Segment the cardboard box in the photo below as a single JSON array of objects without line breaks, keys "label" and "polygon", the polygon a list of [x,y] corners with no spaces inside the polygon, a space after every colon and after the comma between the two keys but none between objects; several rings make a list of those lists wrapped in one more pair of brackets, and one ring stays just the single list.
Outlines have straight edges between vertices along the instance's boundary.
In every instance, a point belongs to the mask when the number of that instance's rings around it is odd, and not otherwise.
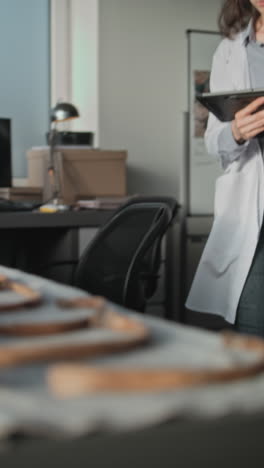
[{"label": "cardboard box", "polygon": [[[127,192],[126,181],[126,167],[127,151],[104,150],[73,147],[57,147],[55,155],[55,163],[59,177],[60,193],[61,197],[66,204],[73,204],[76,200],[96,196],[125,196]],[[48,200],[51,196],[51,187],[48,175],[49,159],[49,147],[33,148],[27,152],[28,164],[28,184],[36,186],[43,187],[44,197],[44,201]]]},{"label": "cardboard box", "polygon": [[42,188],[40,187],[36,187],[22,186],[20,187],[12,187],[0,188],[0,198],[3,198],[8,200],[17,201],[39,202],[43,201],[42,200]]}]

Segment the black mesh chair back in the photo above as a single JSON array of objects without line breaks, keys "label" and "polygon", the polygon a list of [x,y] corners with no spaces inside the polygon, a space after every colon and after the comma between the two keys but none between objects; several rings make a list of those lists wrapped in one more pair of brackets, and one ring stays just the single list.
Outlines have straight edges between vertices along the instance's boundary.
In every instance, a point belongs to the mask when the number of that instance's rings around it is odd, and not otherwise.
[{"label": "black mesh chair back", "polygon": [[154,197],[134,197],[118,209],[110,220],[103,226],[84,252],[77,267],[75,278],[75,285],[93,294],[101,295],[116,303],[138,311],[143,311],[147,300],[155,291],[157,283],[157,273],[160,262],[160,244],[163,236],[176,213],[178,205],[176,201],[168,197],[161,199]]}]

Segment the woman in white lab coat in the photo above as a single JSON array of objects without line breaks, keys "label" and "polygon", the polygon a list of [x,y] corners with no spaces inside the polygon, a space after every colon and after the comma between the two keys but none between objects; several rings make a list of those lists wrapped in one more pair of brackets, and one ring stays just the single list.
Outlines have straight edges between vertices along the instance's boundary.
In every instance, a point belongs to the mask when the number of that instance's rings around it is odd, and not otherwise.
[{"label": "woman in white lab coat", "polygon": [[[264,130],[264,111],[258,108],[264,104],[264,97],[260,97],[237,114],[234,121],[226,123],[221,122],[210,113],[205,138],[208,151],[219,159],[224,173],[216,180],[215,197],[214,223],[202,256],[186,303],[187,309],[220,315],[228,322],[234,324],[238,331],[264,336],[264,231],[263,222],[264,200],[264,174],[263,157],[264,139],[261,134]],[[264,88],[264,0],[226,0],[219,17],[219,26],[224,37],[214,55],[210,80],[210,92],[238,90],[253,88]]]}]

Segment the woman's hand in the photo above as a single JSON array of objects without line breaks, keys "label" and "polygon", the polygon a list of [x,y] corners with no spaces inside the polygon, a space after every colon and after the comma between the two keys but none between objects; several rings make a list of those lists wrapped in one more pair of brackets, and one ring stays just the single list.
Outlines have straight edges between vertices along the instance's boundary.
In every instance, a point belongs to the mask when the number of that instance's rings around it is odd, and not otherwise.
[{"label": "woman's hand", "polygon": [[264,96],[256,99],[251,103],[241,110],[235,114],[235,119],[231,122],[231,127],[234,139],[240,144],[254,137],[264,130],[264,110],[257,110],[260,106],[264,106]]}]

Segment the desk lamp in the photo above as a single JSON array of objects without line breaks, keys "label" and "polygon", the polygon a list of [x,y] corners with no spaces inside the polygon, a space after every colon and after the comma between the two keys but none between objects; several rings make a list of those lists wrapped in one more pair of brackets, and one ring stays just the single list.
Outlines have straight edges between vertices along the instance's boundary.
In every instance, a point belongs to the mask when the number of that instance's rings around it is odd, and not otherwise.
[{"label": "desk lamp", "polygon": [[55,154],[57,138],[57,132],[56,125],[57,123],[67,121],[79,117],[79,113],[75,106],[69,103],[65,102],[58,102],[55,107],[51,109],[50,119],[51,123],[51,129],[49,135],[49,144],[50,148],[49,159],[48,173],[52,189],[52,200],[48,203],[53,206],[56,211],[65,209],[66,205],[60,204],[60,188],[60,176],[57,165],[55,161]]}]

